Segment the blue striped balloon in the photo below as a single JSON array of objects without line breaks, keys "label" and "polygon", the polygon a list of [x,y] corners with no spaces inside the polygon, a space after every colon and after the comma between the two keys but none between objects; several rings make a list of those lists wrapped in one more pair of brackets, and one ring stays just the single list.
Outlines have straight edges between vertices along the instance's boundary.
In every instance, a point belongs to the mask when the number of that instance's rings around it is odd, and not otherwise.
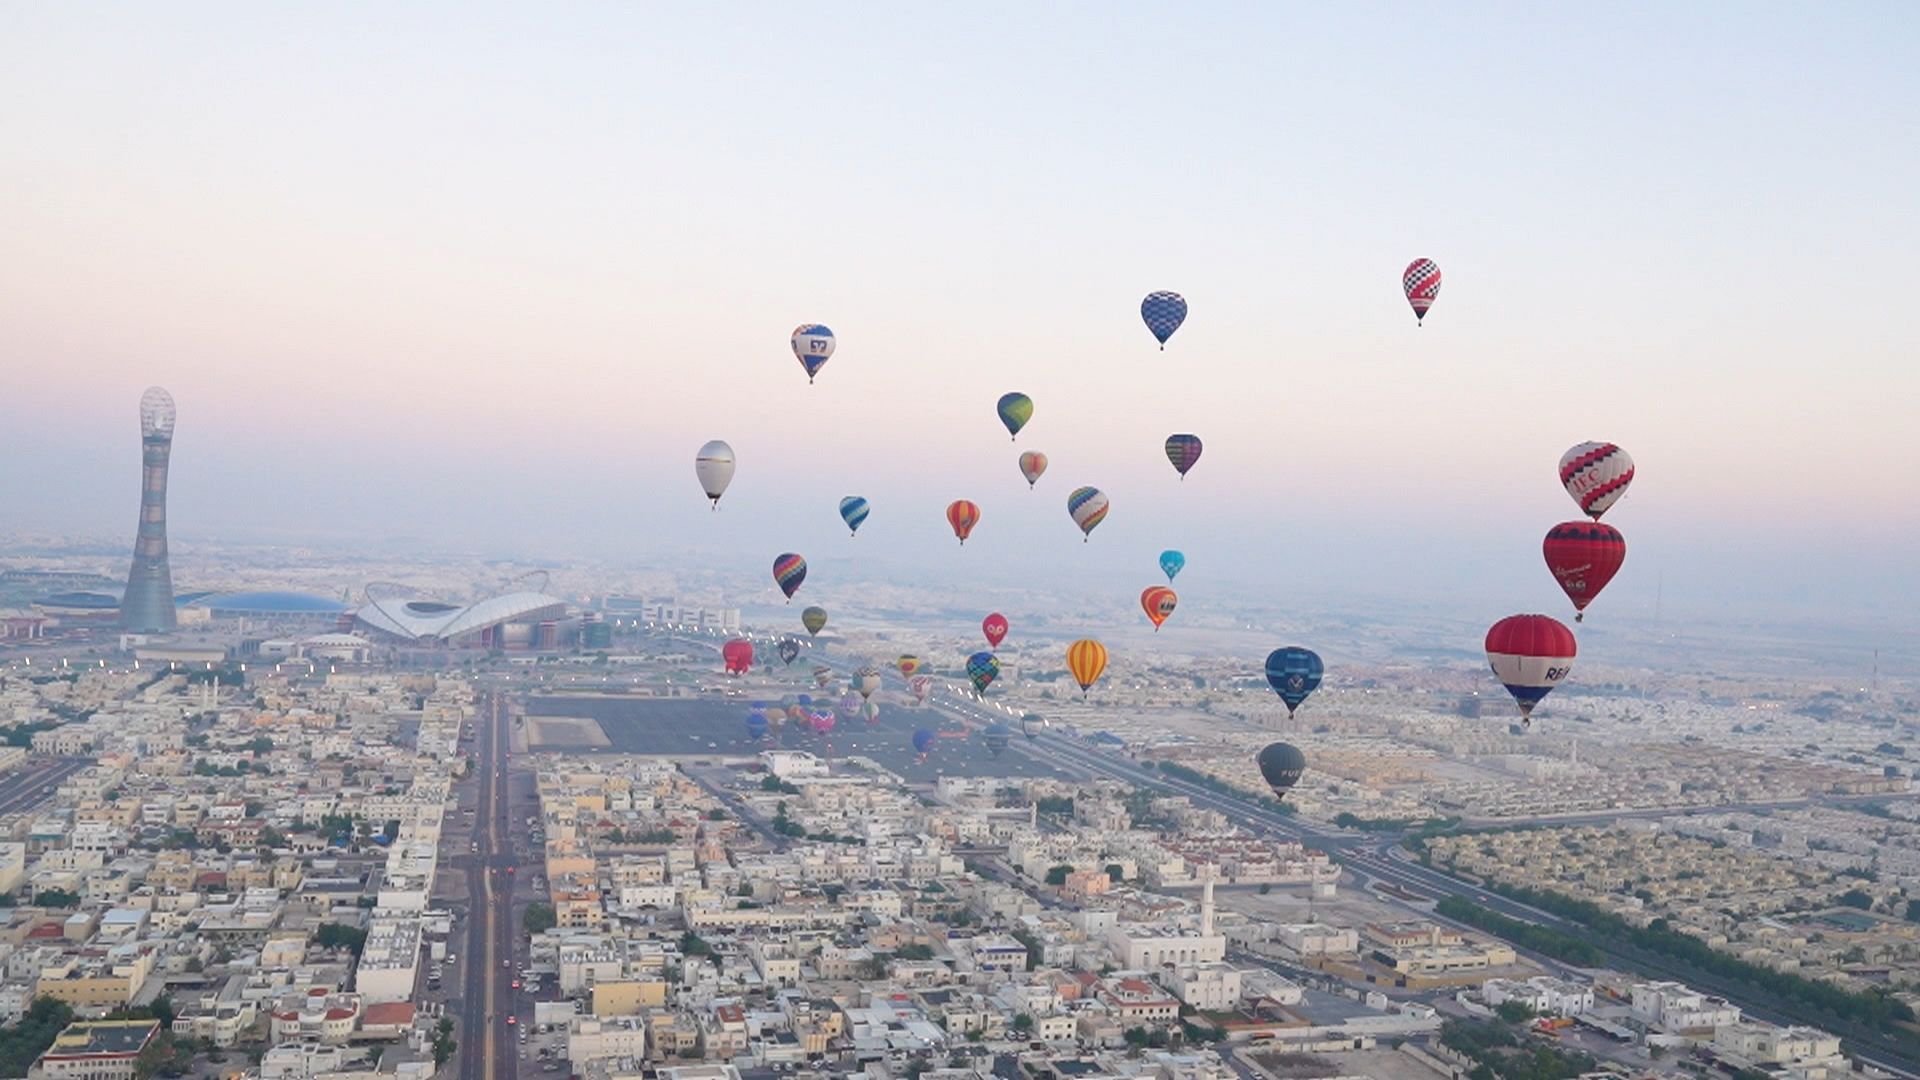
[{"label": "blue striped balloon", "polygon": [[1142,318],[1163,349],[1169,338],[1183,324],[1188,312],[1187,303],[1180,294],[1169,291],[1157,291],[1148,294],[1142,302],[1140,310]]},{"label": "blue striped balloon", "polygon": [[847,496],[840,501],[839,508],[841,516],[850,529],[850,535],[855,533],[868,516],[870,509],[868,499],[858,496]]},{"label": "blue striped balloon", "polygon": [[1288,707],[1290,719],[1303,701],[1320,685],[1324,670],[1321,658],[1311,650],[1296,646],[1275,649],[1266,660],[1265,673],[1270,685]]}]

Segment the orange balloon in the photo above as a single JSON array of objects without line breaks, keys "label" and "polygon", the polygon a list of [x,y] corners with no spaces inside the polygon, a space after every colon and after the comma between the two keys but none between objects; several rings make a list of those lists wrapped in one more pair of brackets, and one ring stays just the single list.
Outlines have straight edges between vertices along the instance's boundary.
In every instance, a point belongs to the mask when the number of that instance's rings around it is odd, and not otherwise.
[{"label": "orange balloon", "polygon": [[1156,585],[1148,588],[1141,593],[1141,605],[1147,616],[1154,625],[1156,632],[1175,610],[1178,600],[1176,592],[1167,586]]},{"label": "orange balloon", "polygon": [[1107,650],[1097,640],[1083,639],[1073,643],[1068,647],[1066,655],[1068,669],[1085,694],[1106,669],[1108,657]]},{"label": "orange balloon", "polygon": [[946,516],[961,544],[968,538],[981,517],[981,511],[977,504],[961,498],[951,503],[947,509]]}]

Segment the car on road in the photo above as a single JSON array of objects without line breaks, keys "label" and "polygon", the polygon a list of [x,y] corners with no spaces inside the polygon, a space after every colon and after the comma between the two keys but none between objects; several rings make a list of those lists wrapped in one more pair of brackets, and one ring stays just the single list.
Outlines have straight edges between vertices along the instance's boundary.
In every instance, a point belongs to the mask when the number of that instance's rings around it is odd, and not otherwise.
[{"label": "car on road", "polygon": [[517,1016],[513,1015],[507,1015],[505,1023],[510,1026],[517,1025]]},{"label": "car on road", "polygon": [[510,984],[511,989],[520,990],[522,985],[520,979],[513,979]]}]

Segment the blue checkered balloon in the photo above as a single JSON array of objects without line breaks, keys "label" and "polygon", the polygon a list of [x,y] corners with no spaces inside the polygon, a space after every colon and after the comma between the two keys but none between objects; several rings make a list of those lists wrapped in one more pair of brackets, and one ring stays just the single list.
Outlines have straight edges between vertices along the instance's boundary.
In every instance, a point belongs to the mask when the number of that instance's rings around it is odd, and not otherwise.
[{"label": "blue checkered balloon", "polygon": [[1180,294],[1169,291],[1157,291],[1149,294],[1141,303],[1141,316],[1149,329],[1164,349],[1165,344],[1172,335],[1184,322],[1188,311],[1187,303]]}]

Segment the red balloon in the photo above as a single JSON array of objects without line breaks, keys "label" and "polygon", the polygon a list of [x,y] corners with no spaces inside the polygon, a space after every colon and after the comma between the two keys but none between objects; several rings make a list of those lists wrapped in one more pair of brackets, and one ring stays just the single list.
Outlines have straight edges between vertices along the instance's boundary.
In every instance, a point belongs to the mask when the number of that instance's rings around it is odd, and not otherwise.
[{"label": "red balloon", "polygon": [[984,635],[991,648],[997,648],[1009,631],[1009,623],[1004,616],[997,612],[989,615],[983,620],[982,627]]},{"label": "red balloon", "polygon": [[1576,608],[1576,621],[1580,621],[1585,608],[1618,572],[1627,553],[1623,535],[1613,526],[1590,520],[1562,522],[1550,530],[1543,543],[1543,553],[1547,566]]},{"label": "red balloon", "polygon": [[722,654],[727,674],[742,675],[748,672],[752,665],[754,650],[752,643],[744,639],[733,639],[724,644]]}]

